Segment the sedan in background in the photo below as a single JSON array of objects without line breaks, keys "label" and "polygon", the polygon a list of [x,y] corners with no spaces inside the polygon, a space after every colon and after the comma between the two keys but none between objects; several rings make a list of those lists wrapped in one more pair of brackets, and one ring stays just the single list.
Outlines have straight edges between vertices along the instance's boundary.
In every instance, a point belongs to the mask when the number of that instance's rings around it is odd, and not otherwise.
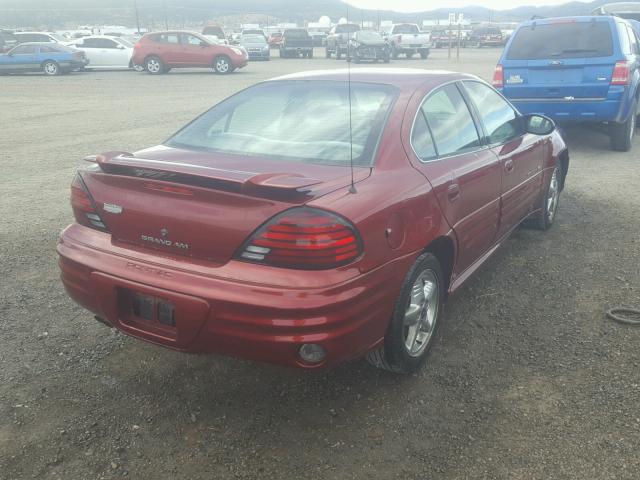
[{"label": "sedan in background", "polygon": [[51,76],[68,73],[72,71],[84,68],[88,63],[85,53],[59,44],[45,43],[24,43],[18,45],[5,54],[0,55],[0,74],[13,73],[42,72]]},{"label": "sedan in background", "polygon": [[132,56],[133,54],[133,45],[127,40],[119,37],[111,36],[101,36],[95,35],[78,39],[67,44],[85,53],[90,62],[90,69],[126,69],[133,68]]},{"label": "sedan in background", "polygon": [[[229,97],[192,121],[161,145],[133,153],[114,151],[85,158],[91,164],[79,171],[71,186],[71,204],[76,221],[62,232],[57,248],[62,281],[69,295],[105,323],[136,338],[184,352],[217,353],[309,369],[331,366],[364,355],[376,366],[398,373],[414,372],[425,361],[441,320],[445,299],[466,281],[525,219],[543,231],[553,226],[568,167],[568,151],[552,120],[538,115],[522,115],[497,91],[476,76],[440,71],[364,68],[300,73],[262,82]],[[536,255],[545,255],[543,244]]]},{"label": "sedan in background", "polygon": [[242,34],[240,41],[240,46],[244,48],[247,52],[250,60],[270,60],[270,47],[263,35],[255,34]]},{"label": "sedan in background", "polygon": [[388,44],[380,34],[376,32],[363,30],[352,33],[347,50],[347,62],[359,63],[362,61],[374,62],[381,61],[385,63],[389,63],[391,54],[390,48]]},{"label": "sedan in background", "polygon": [[134,45],[133,56],[133,65],[141,65],[148,73],[156,75],[169,72],[173,68],[212,68],[217,74],[228,74],[247,65],[248,55],[245,49],[241,47],[229,45],[214,44],[201,34],[184,31],[169,31],[146,34]]},{"label": "sedan in background", "polygon": [[45,32],[15,32],[14,35],[18,43],[31,43],[35,42],[42,43],[56,43],[65,44],[70,40],[60,35],[55,33]]}]

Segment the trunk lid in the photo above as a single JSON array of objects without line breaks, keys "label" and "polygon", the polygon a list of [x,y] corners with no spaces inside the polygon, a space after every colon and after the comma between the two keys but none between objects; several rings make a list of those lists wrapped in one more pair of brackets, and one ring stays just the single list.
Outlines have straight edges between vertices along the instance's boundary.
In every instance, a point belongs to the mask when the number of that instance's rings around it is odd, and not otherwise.
[{"label": "trunk lid", "polygon": [[[163,252],[168,255],[187,256],[220,264],[226,263],[256,228],[275,215],[294,206],[301,205],[337,189],[348,186],[351,178],[349,168],[305,163],[265,160],[241,161],[242,157],[190,151],[161,146],[139,152],[133,155],[122,152],[111,152],[95,158],[99,167],[82,172],[82,176],[101,216],[112,235],[112,242]],[[355,180],[359,181],[369,176],[370,168],[355,168]]]}]

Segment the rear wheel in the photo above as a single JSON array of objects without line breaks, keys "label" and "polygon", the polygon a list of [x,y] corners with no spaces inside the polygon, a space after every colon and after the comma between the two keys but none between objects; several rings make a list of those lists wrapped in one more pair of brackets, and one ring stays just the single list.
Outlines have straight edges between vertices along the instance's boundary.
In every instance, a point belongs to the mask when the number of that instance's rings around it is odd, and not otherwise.
[{"label": "rear wheel", "polygon": [[617,151],[626,152],[630,150],[635,133],[637,117],[635,113],[637,110],[637,100],[635,100],[631,107],[631,112],[632,112],[626,122],[620,123],[611,123],[609,127],[611,145],[612,149]]},{"label": "rear wheel", "polygon": [[165,67],[161,59],[155,56],[150,56],[145,61],[145,68],[148,73],[155,75],[161,74],[165,72]]},{"label": "rear wheel", "polygon": [[327,58],[331,58],[331,52],[326,46],[325,48],[325,57]]},{"label": "rear wheel", "polygon": [[339,60],[340,60],[342,56],[342,52],[340,48],[338,47],[336,47],[336,59]]},{"label": "rear wheel", "polygon": [[367,357],[368,362],[377,367],[397,373],[410,373],[418,369],[425,360],[432,345],[441,315],[444,295],[444,284],[442,270],[436,257],[430,253],[424,253],[417,259],[405,277],[382,347],[369,353]]},{"label": "rear wheel", "polygon": [[421,59],[427,59],[429,55],[429,50],[427,49],[422,49],[419,51]]},{"label": "rear wheel", "polygon": [[54,61],[48,60],[49,61],[45,61],[42,65],[42,69],[45,74],[48,75],[52,76],[59,75],[61,72],[59,65]]},{"label": "rear wheel", "polygon": [[561,190],[562,180],[562,168],[559,161],[558,161],[553,171],[545,192],[543,196],[541,208],[542,212],[540,216],[527,221],[530,226],[539,230],[547,230],[553,225],[556,215],[559,203],[559,198]]},{"label": "rear wheel", "polygon": [[214,59],[213,66],[214,72],[218,74],[227,74],[232,72],[233,70],[230,59],[225,55],[219,55]]},{"label": "rear wheel", "polygon": [[399,55],[398,51],[394,45],[392,45],[391,50],[391,55],[394,60],[397,59],[398,59],[398,55]]}]

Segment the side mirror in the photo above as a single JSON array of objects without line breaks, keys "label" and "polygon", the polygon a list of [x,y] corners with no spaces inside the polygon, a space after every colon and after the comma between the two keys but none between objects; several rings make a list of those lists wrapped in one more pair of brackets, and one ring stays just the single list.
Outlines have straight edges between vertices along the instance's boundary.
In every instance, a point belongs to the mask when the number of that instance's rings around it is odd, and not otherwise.
[{"label": "side mirror", "polygon": [[124,50],[126,47],[123,45],[119,45],[115,48],[122,50]]},{"label": "side mirror", "polygon": [[536,135],[548,135],[555,131],[556,127],[555,122],[550,118],[543,115],[535,114],[528,114],[521,117],[523,118],[525,131],[528,133]]}]

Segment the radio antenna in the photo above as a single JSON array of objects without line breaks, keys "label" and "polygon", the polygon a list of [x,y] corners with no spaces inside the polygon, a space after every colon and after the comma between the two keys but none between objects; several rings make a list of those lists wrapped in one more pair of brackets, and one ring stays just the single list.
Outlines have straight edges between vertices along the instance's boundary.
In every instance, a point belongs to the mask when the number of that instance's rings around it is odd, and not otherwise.
[{"label": "radio antenna", "polygon": [[[347,63],[348,85],[349,116],[349,126],[350,148],[350,166],[351,184],[348,192],[353,194],[357,193],[354,180],[353,150],[353,137],[352,114],[352,102],[351,79],[351,58],[350,54],[351,44],[351,33],[347,31]],[[349,13],[349,7],[347,3],[346,7],[347,11],[347,24],[350,24]]]}]

